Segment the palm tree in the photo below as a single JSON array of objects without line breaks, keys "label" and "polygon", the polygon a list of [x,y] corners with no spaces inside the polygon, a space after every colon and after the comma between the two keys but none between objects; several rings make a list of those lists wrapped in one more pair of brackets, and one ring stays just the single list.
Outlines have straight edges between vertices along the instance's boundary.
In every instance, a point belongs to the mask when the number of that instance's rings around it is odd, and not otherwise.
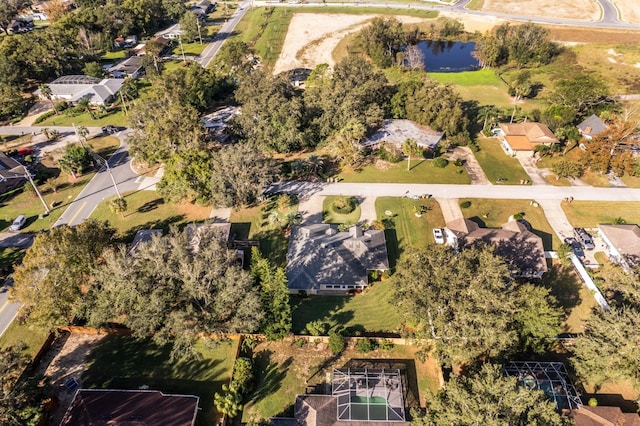
[{"label": "palm tree", "polygon": [[402,150],[404,154],[408,156],[408,160],[407,171],[411,171],[410,170],[411,155],[418,155],[423,152],[421,148],[420,148],[415,140],[411,138],[406,139],[402,146]]},{"label": "palm tree", "polygon": [[317,174],[323,170],[324,164],[324,160],[319,156],[314,154],[314,155],[309,156],[306,160],[306,164],[308,168],[310,173]]},{"label": "palm tree", "polygon": [[77,127],[76,125],[76,133],[81,143],[82,143],[83,138],[86,143],[87,140],[87,136],[89,135],[89,131],[88,128],[82,125],[78,125]]},{"label": "palm tree", "polygon": [[58,113],[55,104],[53,101],[53,95],[52,90],[49,85],[45,84],[41,84],[39,87],[41,94],[51,102],[52,108],[54,109],[56,116]]},{"label": "palm tree", "polygon": [[120,213],[123,218],[125,213],[128,207],[128,205],[126,199],[122,198],[117,198],[112,200],[109,204],[109,206],[110,210],[114,213]]}]

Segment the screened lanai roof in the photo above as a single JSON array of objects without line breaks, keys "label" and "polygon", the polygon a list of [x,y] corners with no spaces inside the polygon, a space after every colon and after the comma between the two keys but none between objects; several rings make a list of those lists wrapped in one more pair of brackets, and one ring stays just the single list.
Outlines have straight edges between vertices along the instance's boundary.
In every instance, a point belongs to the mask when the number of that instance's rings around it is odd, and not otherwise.
[{"label": "screened lanai roof", "polygon": [[85,75],[66,75],[58,78],[49,84],[99,84],[102,80],[99,78],[94,77]]},{"label": "screened lanai roof", "polygon": [[334,369],[332,383],[332,395],[337,398],[337,420],[347,421],[351,420],[362,421],[378,421],[405,422],[405,413],[402,380],[399,369],[348,369]]},{"label": "screened lanai roof", "polygon": [[583,405],[579,396],[574,386],[571,381],[563,363],[555,362],[515,361],[510,363],[503,368],[504,373],[508,376],[516,377],[519,385],[529,389],[537,389],[541,390],[551,399],[555,402],[557,410],[568,409],[575,409],[579,408]]}]

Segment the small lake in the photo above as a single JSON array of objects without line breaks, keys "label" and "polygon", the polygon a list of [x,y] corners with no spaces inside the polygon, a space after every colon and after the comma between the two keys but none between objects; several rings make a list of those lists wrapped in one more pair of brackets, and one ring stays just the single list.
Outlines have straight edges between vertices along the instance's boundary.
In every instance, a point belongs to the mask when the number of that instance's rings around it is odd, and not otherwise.
[{"label": "small lake", "polygon": [[427,72],[457,72],[474,70],[479,68],[479,61],[471,55],[475,48],[475,43],[471,42],[435,41],[421,41],[417,45],[425,55],[425,67]]}]

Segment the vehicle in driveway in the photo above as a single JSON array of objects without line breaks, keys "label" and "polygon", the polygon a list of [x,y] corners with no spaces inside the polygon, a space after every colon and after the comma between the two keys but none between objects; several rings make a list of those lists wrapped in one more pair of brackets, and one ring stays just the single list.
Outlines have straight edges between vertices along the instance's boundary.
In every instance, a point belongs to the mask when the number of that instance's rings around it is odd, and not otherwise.
[{"label": "vehicle in driveway", "polygon": [[580,243],[575,239],[575,238],[571,237],[569,238],[565,238],[564,243],[570,246],[570,247],[575,255],[581,260],[585,259],[585,254]]},{"label": "vehicle in driveway", "polygon": [[436,244],[445,244],[445,239],[443,231],[441,228],[435,228],[433,229],[433,233],[434,239]]},{"label": "vehicle in driveway", "polygon": [[24,225],[26,221],[26,217],[23,215],[19,215],[13,222],[11,226],[9,227],[9,231],[14,232],[16,232],[20,230]]},{"label": "vehicle in driveway", "polygon": [[583,228],[574,228],[574,234],[577,240],[583,245],[585,249],[589,250],[593,250],[595,247],[592,236]]}]

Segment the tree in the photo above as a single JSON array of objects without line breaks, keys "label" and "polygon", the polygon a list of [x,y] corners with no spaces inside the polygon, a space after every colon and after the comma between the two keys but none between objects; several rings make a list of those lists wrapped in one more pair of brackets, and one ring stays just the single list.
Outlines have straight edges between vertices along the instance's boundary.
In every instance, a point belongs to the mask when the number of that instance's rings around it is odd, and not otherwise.
[{"label": "tree", "polygon": [[549,102],[573,109],[576,113],[578,119],[597,113],[608,108],[613,104],[613,100],[609,97],[609,91],[605,83],[598,78],[590,74],[581,74],[576,77],[561,80],[557,82],[555,90],[549,96]]},{"label": "tree", "polygon": [[225,147],[213,154],[212,163],[212,184],[211,188],[213,204],[220,206],[232,206],[249,205],[255,202],[268,184],[272,182],[276,176],[273,168],[272,159],[261,152],[255,145],[248,143],[241,143]]},{"label": "tree", "polygon": [[549,31],[540,25],[529,23],[518,25],[512,25],[508,23],[503,23],[483,35],[476,51],[477,56],[483,67],[490,67],[503,65],[509,62],[513,62],[519,67],[543,64],[548,64],[556,54],[558,50],[555,44],[549,40]]},{"label": "tree", "polygon": [[27,104],[20,89],[17,87],[0,83],[0,119],[10,119],[22,116],[24,113]]},{"label": "tree", "polygon": [[248,59],[254,56],[255,53],[246,43],[239,40],[228,40],[220,49],[218,54],[216,55],[215,60],[222,72],[228,74],[248,74],[252,69],[253,62]]},{"label": "tree", "polygon": [[417,156],[423,154],[422,148],[420,148],[415,140],[411,138],[406,139],[402,146],[402,150],[404,154],[408,156],[408,160],[407,171],[411,171],[410,170],[411,155]]},{"label": "tree", "polygon": [[184,41],[191,43],[197,39],[199,35],[199,29],[198,17],[191,11],[189,10],[184,13],[180,19],[179,23],[180,27],[181,35]]},{"label": "tree", "polygon": [[229,385],[223,384],[221,393],[216,392],[214,395],[214,404],[218,412],[231,418],[235,417],[242,409],[242,397],[238,389],[232,384]]},{"label": "tree", "polygon": [[41,387],[35,386],[41,378],[30,374],[20,379],[29,361],[24,354],[23,347],[15,346],[4,348],[0,351],[0,423],[4,426],[20,426],[37,424],[41,416],[41,409],[44,393]]},{"label": "tree", "polygon": [[343,352],[346,346],[344,338],[339,330],[333,329],[329,331],[329,335],[328,344],[332,354],[337,355]]},{"label": "tree", "polygon": [[550,348],[550,338],[555,336],[562,331],[561,324],[564,315],[562,310],[559,306],[557,300],[553,297],[548,289],[538,285],[530,284],[520,284],[516,291],[517,303],[518,307],[513,318],[515,327],[518,333],[519,339],[519,347],[525,351],[531,351],[535,353],[543,353]]},{"label": "tree", "polygon": [[8,29],[11,22],[18,14],[18,12],[22,9],[28,8],[32,2],[29,0],[3,0],[0,4],[0,30],[4,31],[6,35],[9,35]]},{"label": "tree", "polygon": [[89,131],[87,127],[82,125],[79,125],[75,127],[76,133],[79,138],[82,144],[82,140],[87,141],[87,136],[89,135]]},{"label": "tree", "polygon": [[385,68],[391,66],[396,53],[405,42],[406,38],[400,22],[394,18],[378,18],[373,19],[370,25],[364,28],[361,32],[360,36],[363,41],[364,50],[367,54],[378,67]]},{"label": "tree", "polygon": [[575,339],[571,349],[575,355],[572,361],[575,370],[584,380],[599,386],[609,381],[630,380],[637,384],[640,379],[640,335],[640,312],[636,306],[627,306],[625,307],[612,307],[608,312],[597,308],[588,319],[586,323],[585,332]]},{"label": "tree", "polygon": [[360,146],[360,142],[364,137],[366,133],[366,129],[361,123],[356,120],[352,120],[332,137],[328,141],[326,145],[326,149],[331,156],[339,160],[343,165],[356,166],[362,161],[364,157]]},{"label": "tree", "polygon": [[404,56],[404,61],[408,67],[412,70],[424,70],[426,66],[425,63],[425,56],[423,51],[416,45],[410,45],[405,49]]},{"label": "tree", "polygon": [[84,74],[90,76],[98,78],[104,78],[105,74],[104,70],[99,62],[88,62],[84,65],[83,72]]},{"label": "tree", "polygon": [[49,85],[43,84],[42,83],[39,87],[40,91],[42,95],[43,96],[50,101],[53,110],[54,110],[55,114],[59,114],[53,101],[53,94],[51,89]]},{"label": "tree", "polygon": [[267,259],[262,256],[258,248],[253,246],[251,260],[251,271],[260,289],[262,305],[265,310],[265,315],[260,328],[267,337],[268,340],[279,340],[285,337],[291,333],[292,324],[291,309],[289,302],[289,295],[286,275],[283,268],[275,266]]},{"label": "tree", "polygon": [[551,168],[552,172],[556,174],[558,180],[561,178],[578,178],[582,175],[583,171],[582,167],[577,163],[573,161],[566,158],[562,158],[553,163]]},{"label": "tree", "polygon": [[453,377],[443,391],[439,392],[438,396],[427,401],[427,410],[425,415],[417,417],[411,424],[417,426],[453,424],[461,426],[485,425],[490,426],[554,426],[567,425],[570,421],[555,411],[555,403],[540,390],[531,390],[517,384],[517,377],[506,377],[499,366],[491,364],[483,364],[479,371],[470,372],[467,376]]},{"label": "tree", "polygon": [[171,343],[173,359],[196,355],[194,343],[201,334],[249,333],[256,331],[263,317],[259,296],[251,275],[235,265],[235,252],[228,249],[216,229],[205,226],[197,230],[197,236],[188,230],[180,231],[173,227],[167,236],[155,239],[139,247],[134,255],[129,255],[125,247],[107,251],[104,256],[104,262],[96,269],[92,291],[92,304],[89,313],[89,323],[97,327],[115,321],[121,322],[131,329],[134,335],[142,337],[151,336],[158,345]]},{"label": "tree", "polygon": [[109,208],[112,212],[116,214],[121,214],[124,218],[124,214],[127,210],[128,206],[128,204],[125,198],[114,198],[109,204]]},{"label": "tree", "polygon": [[65,148],[64,154],[59,161],[59,165],[61,169],[68,173],[73,177],[80,175],[92,165],[92,158],[89,149],[78,144],[68,144]]},{"label": "tree", "polygon": [[190,202],[205,203],[210,202],[212,197],[211,190],[211,184],[212,170],[211,166],[212,156],[211,151],[204,149],[198,149],[178,153],[169,158],[165,164],[163,176],[157,185],[157,189],[164,199],[170,202],[178,202],[186,200]]},{"label": "tree", "polygon": [[70,324],[76,317],[83,318],[87,293],[91,283],[92,270],[98,264],[105,249],[111,246],[115,230],[104,223],[88,220],[75,227],[64,226],[53,228],[47,233],[41,233],[36,236],[33,244],[27,251],[21,265],[16,267],[14,275],[14,284],[11,294],[25,305],[25,312],[34,323],[49,327]]},{"label": "tree", "polygon": [[241,394],[248,394],[252,389],[254,379],[253,370],[253,363],[251,358],[243,357],[238,357],[234,364],[232,382]]}]

